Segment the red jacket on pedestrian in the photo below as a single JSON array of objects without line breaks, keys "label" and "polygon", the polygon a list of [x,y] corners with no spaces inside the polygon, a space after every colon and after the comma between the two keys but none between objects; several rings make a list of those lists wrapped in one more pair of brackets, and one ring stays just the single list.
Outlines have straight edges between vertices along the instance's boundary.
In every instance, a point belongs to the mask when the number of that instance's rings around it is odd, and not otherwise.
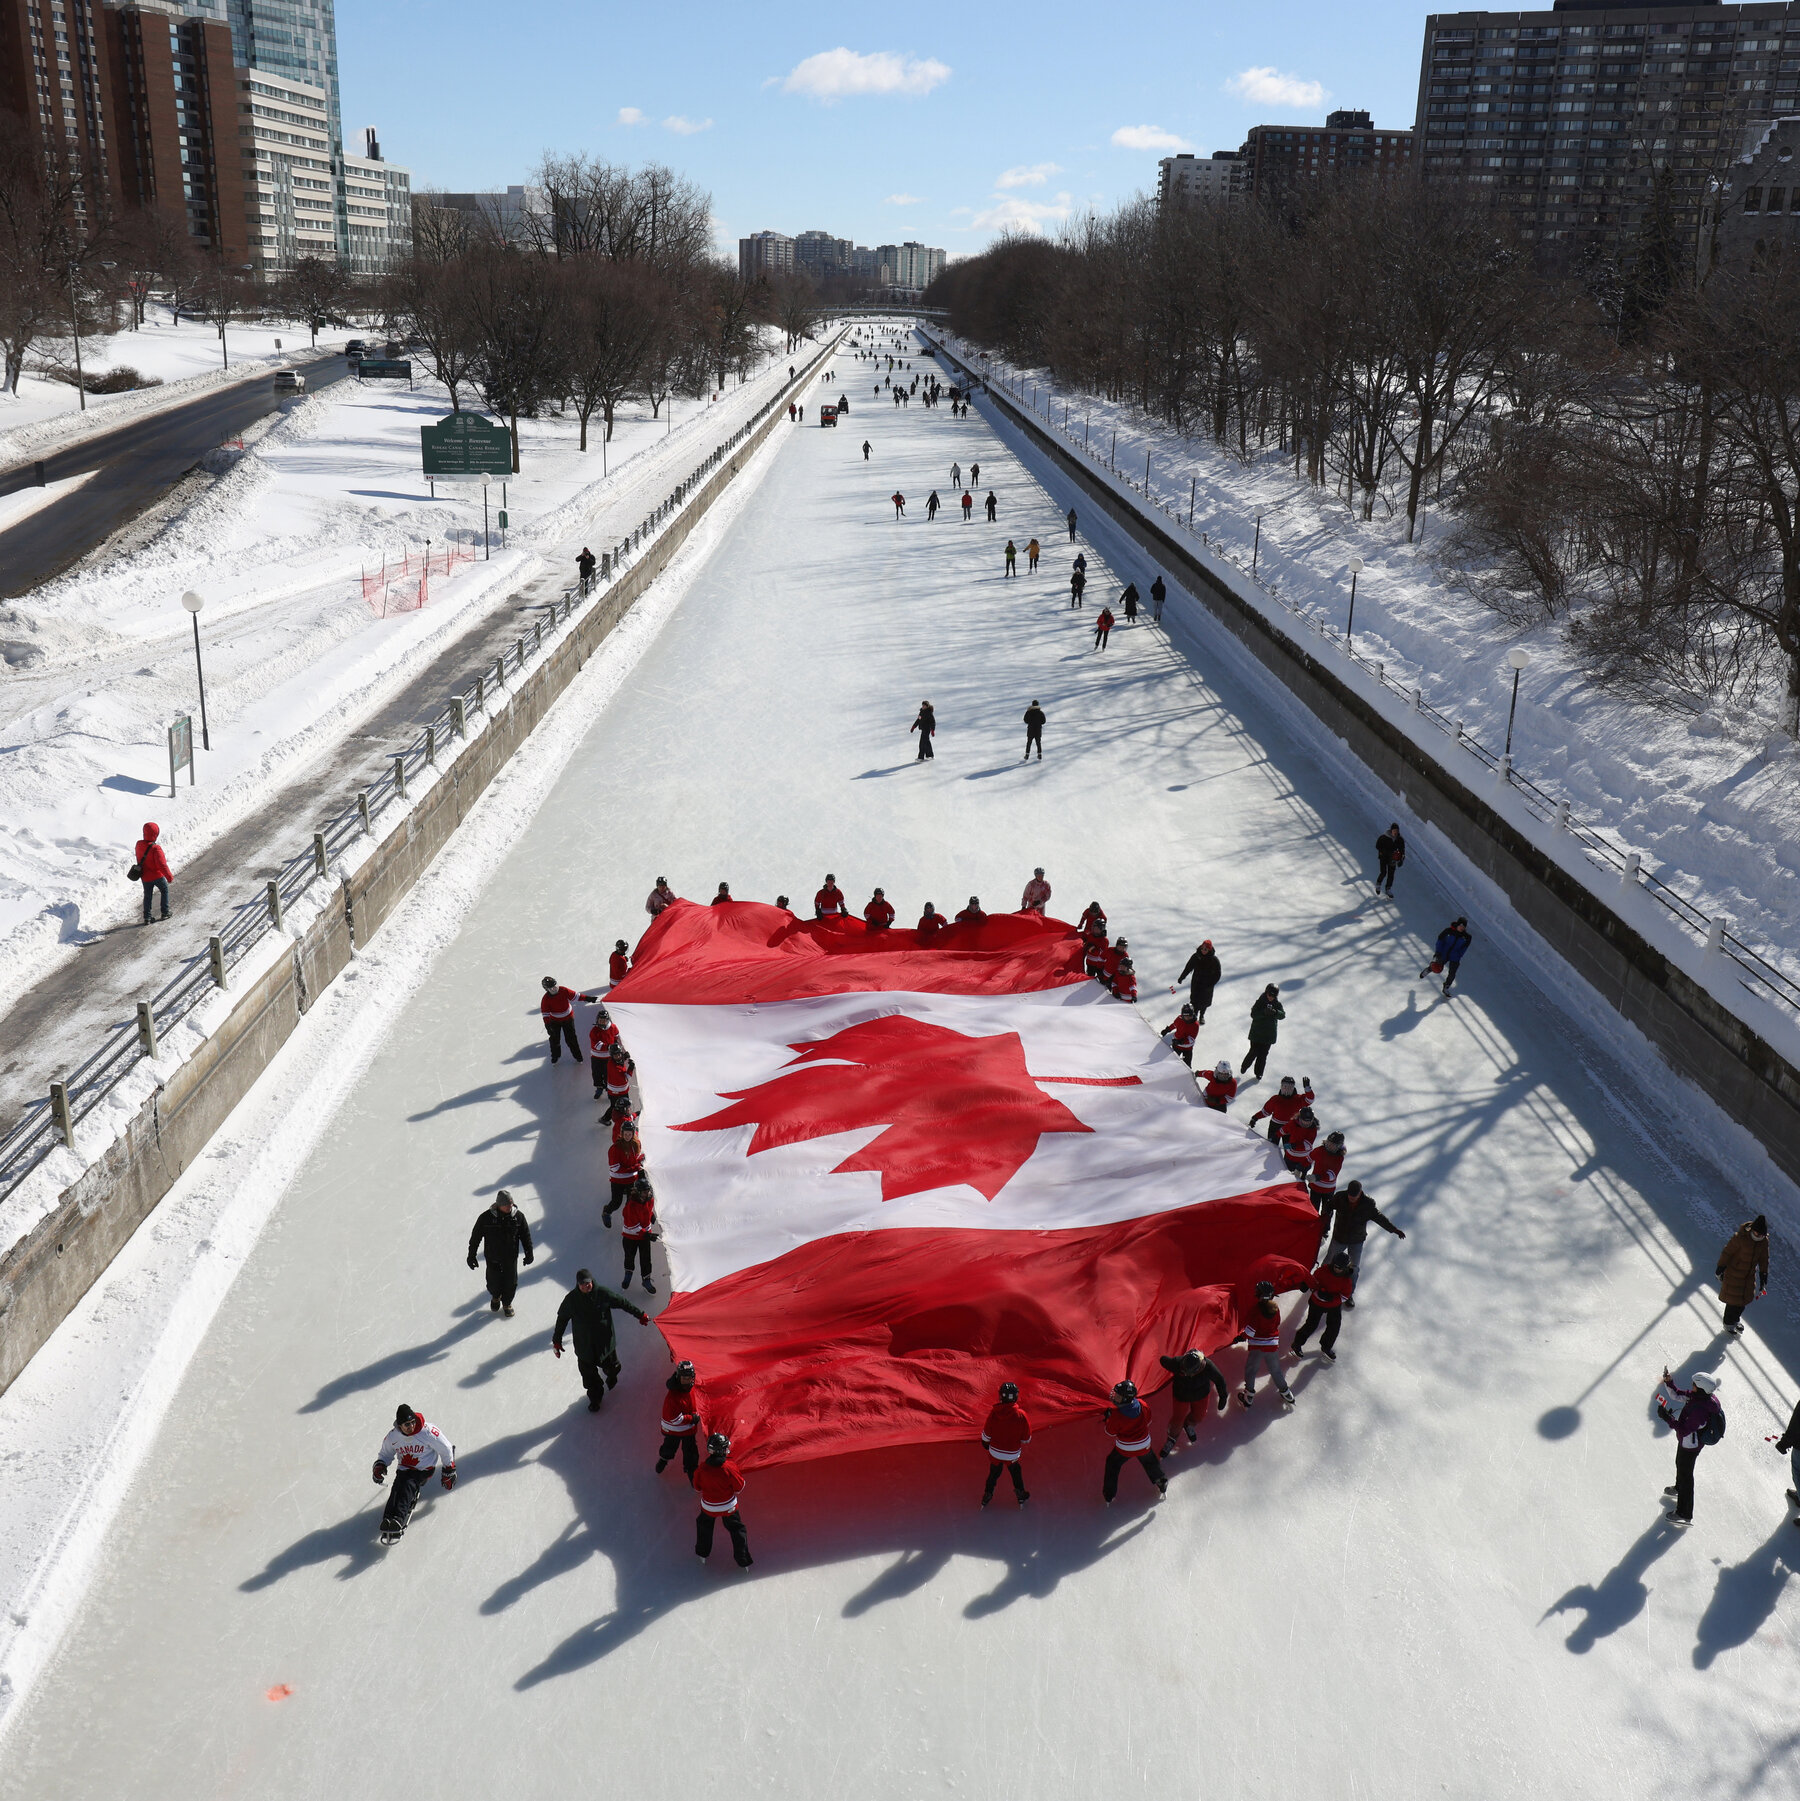
[{"label": "red jacket on pedestrian", "polygon": [[1296,1119],[1282,1128],[1280,1138],[1282,1153],[1296,1173],[1309,1167],[1314,1143],[1318,1130],[1317,1121],[1307,1125]]},{"label": "red jacket on pedestrian", "polygon": [[1110,983],[1117,998],[1130,1003],[1136,1003],[1139,994],[1137,981],[1134,970],[1126,966],[1120,966],[1114,973]]},{"label": "red jacket on pedestrian", "polygon": [[1327,1310],[1338,1310],[1353,1291],[1355,1284],[1355,1271],[1347,1271],[1340,1275],[1326,1264],[1313,1272],[1310,1282],[1309,1299],[1314,1305]]},{"label": "red jacket on pedestrian", "polygon": [[540,1013],[545,1020],[573,1019],[574,1003],[579,998],[576,990],[560,985],[553,991],[544,992],[540,1001]]},{"label": "red jacket on pedestrian", "polygon": [[605,1059],[620,1039],[617,1023],[608,1019],[604,1025],[597,1019],[590,1027],[589,1036],[590,1052],[597,1058]]},{"label": "red jacket on pedestrian", "polygon": [[1197,1019],[1190,1019],[1179,1015],[1165,1031],[1165,1035],[1172,1035],[1172,1043],[1176,1049],[1192,1048],[1197,1039],[1199,1027]]},{"label": "red jacket on pedestrian", "polygon": [[609,956],[609,978],[614,983],[622,981],[629,971],[629,958],[626,952],[614,950]]},{"label": "red jacket on pedestrian", "polygon": [[1265,1099],[1249,1123],[1254,1126],[1260,1118],[1267,1117],[1285,1129],[1295,1120],[1300,1111],[1311,1104],[1316,1097],[1309,1086],[1290,1096],[1279,1092]]},{"label": "red jacket on pedestrian", "polygon": [[621,1235],[623,1239],[634,1241],[652,1237],[656,1222],[654,1197],[643,1197],[634,1193],[624,1204],[621,1219]]},{"label": "red jacket on pedestrian", "polygon": [[863,916],[870,929],[876,931],[888,930],[892,925],[895,917],[895,910],[891,903],[884,899],[872,899],[863,909]]},{"label": "red jacket on pedestrian", "polygon": [[641,1141],[615,1140],[609,1149],[608,1160],[609,1179],[614,1182],[634,1181],[644,1170],[644,1154]]},{"label": "red jacket on pedestrian", "polygon": [[949,923],[941,913],[930,911],[921,916],[916,929],[921,944],[927,944],[933,941],[939,936]]},{"label": "red jacket on pedestrian", "polygon": [[1109,608],[1102,608],[1096,619],[1096,630],[1102,632],[1110,630],[1115,623],[1115,618]]},{"label": "red jacket on pedestrian", "polygon": [[1307,1179],[1311,1188],[1328,1193],[1334,1191],[1345,1159],[1346,1151],[1334,1150],[1321,1146],[1313,1150],[1310,1157]]},{"label": "red jacket on pedestrian", "polygon": [[677,1436],[695,1433],[700,1423],[701,1391],[697,1383],[684,1390],[666,1388],[661,1408],[661,1427],[664,1434]]},{"label": "red jacket on pedestrian", "polygon": [[1222,1081],[1215,1072],[1207,1076],[1204,1086],[1205,1104],[1223,1113],[1238,1093],[1239,1084],[1236,1076],[1228,1074]]},{"label": "red jacket on pedestrian", "polygon": [[718,1516],[737,1511],[739,1497],[745,1486],[744,1478],[728,1457],[723,1463],[702,1462],[689,1479],[700,1496],[702,1507],[707,1512]]},{"label": "red jacket on pedestrian", "polygon": [[173,879],[166,855],[159,844],[160,828],[155,822],[146,822],[143,827],[143,835],[134,848],[134,860],[138,867],[140,880],[145,882]]},{"label": "red jacket on pedestrian", "polygon": [[1135,1411],[1128,1413],[1118,1406],[1108,1407],[1104,1417],[1104,1428],[1112,1438],[1117,1450],[1127,1455],[1141,1455],[1151,1448],[1152,1424],[1149,1406],[1141,1398],[1133,1404]]},{"label": "red jacket on pedestrian", "polygon": [[982,1441],[996,1460],[1004,1462],[1017,1461],[1025,1445],[1029,1443],[1031,1435],[1027,1415],[1016,1403],[1000,1402],[992,1408],[982,1432]]},{"label": "red jacket on pedestrian", "polygon": [[848,915],[847,903],[842,892],[834,883],[823,887],[816,892],[814,900],[815,917],[842,917]]},{"label": "red jacket on pedestrian", "polygon": [[961,909],[955,917],[957,923],[982,923],[988,917],[984,911],[974,904]]}]

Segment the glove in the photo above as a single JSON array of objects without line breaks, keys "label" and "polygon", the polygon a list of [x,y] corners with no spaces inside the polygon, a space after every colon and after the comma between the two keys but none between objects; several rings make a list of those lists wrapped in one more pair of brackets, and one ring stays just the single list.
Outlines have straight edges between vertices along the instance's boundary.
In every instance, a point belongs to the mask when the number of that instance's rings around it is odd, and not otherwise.
[{"label": "glove", "polygon": [[534,1256],[529,1254],[524,1257],[523,1261],[526,1266],[531,1266],[534,1261]]},{"label": "glove", "polygon": [[454,1464],[443,1468],[440,1478],[442,1486],[446,1491],[453,1490],[456,1484],[456,1472]]},{"label": "glove", "polygon": [[474,1255],[470,1255],[467,1259],[467,1267],[471,1270],[477,1269],[477,1259]]},{"label": "glove", "polygon": [[560,1342],[553,1341],[552,1348],[554,1354],[559,1360],[563,1353],[563,1347]]},{"label": "glove", "polygon": [[386,1472],[386,1466],[378,1460],[374,1463],[372,1475],[375,1484],[380,1485],[384,1483]]}]

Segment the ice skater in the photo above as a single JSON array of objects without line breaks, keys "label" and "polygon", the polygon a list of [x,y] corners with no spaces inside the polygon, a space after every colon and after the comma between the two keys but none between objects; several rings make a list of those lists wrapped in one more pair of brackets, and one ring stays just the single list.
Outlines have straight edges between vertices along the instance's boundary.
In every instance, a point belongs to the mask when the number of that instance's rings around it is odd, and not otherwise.
[{"label": "ice skater", "polygon": [[928,522],[934,521],[941,504],[938,492],[934,488],[929,494],[926,502]]},{"label": "ice skater", "polygon": [[404,1401],[396,1410],[394,1427],[386,1434],[373,1465],[373,1483],[383,1486],[390,1466],[397,1466],[394,1483],[388,1494],[381,1521],[379,1543],[387,1547],[402,1538],[421,1493],[434,1469],[438,1472],[443,1489],[448,1493],[456,1484],[455,1446]]},{"label": "ice skater", "polygon": [[613,1049],[621,1045],[619,1030],[606,1007],[600,1004],[589,1029],[589,1064],[593,1075],[594,1095],[597,1102],[604,1097],[607,1066]]},{"label": "ice skater", "polygon": [[1342,1322],[1342,1313],[1354,1294],[1355,1276],[1347,1250],[1340,1249],[1331,1260],[1314,1271],[1310,1279],[1307,1313],[1291,1344],[1295,1356],[1305,1355],[1307,1343],[1316,1327],[1324,1321],[1318,1352],[1329,1362],[1336,1362],[1335,1346]]},{"label": "ice skater", "polygon": [[1375,890],[1378,895],[1385,891],[1391,897],[1395,873],[1404,864],[1406,853],[1405,840],[1396,821],[1377,839],[1375,845],[1378,862],[1378,871],[1375,880]]},{"label": "ice skater", "polygon": [[1292,1407],[1295,1399],[1280,1366],[1280,1333],[1282,1318],[1273,1283],[1265,1280],[1255,1284],[1255,1299],[1244,1327],[1233,1341],[1246,1343],[1247,1349],[1243,1383],[1237,1398],[1246,1410],[1254,1404],[1257,1377],[1267,1369],[1285,1407]]},{"label": "ice skater", "polygon": [[490,1297],[490,1310],[513,1318],[520,1257],[528,1267],[535,1258],[529,1225],[516,1208],[511,1193],[503,1189],[497,1192],[493,1204],[477,1216],[468,1241],[467,1268],[476,1269],[478,1248],[485,1260],[485,1284]]},{"label": "ice skater", "polygon": [[1351,1270],[1359,1272],[1369,1226],[1376,1225],[1402,1241],[1407,1235],[1380,1211],[1359,1181],[1352,1180],[1346,1188],[1334,1193],[1321,1218],[1322,1231],[1329,1229],[1329,1242],[1324,1261],[1333,1262],[1340,1251],[1347,1252]]},{"label": "ice skater", "polygon": [[540,1013],[550,1046],[550,1060],[553,1066],[560,1061],[563,1045],[565,1041],[577,1067],[585,1068],[586,1059],[580,1047],[574,1024],[574,1007],[577,1000],[592,1002],[598,999],[597,994],[581,993],[562,985],[552,975],[541,979]]},{"label": "ice skater", "polygon": [[583,1268],[577,1270],[575,1286],[565,1294],[554,1323],[551,1345],[555,1358],[562,1358],[564,1331],[570,1332],[578,1371],[588,1398],[588,1412],[599,1412],[607,1391],[616,1385],[622,1367],[618,1354],[613,1312],[629,1312],[647,1327],[650,1317],[621,1293],[596,1284],[590,1270]]},{"label": "ice skater", "polygon": [[905,499],[903,494],[897,489],[891,497],[895,510],[896,520],[905,516]]},{"label": "ice skater", "polygon": [[1026,548],[1029,572],[1033,573],[1037,572],[1041,551],[1039,542],[1035,537],[1030,539]]},{"label": "ice skater", "polygon": [[1251,1129],[1265,1117],[1270,1121],[1267,1136],[1271,1144],[1280,1142],[1284,1128],[1316,1099],[1308,1077],[1302,1077],[1302,1086],[1298,1088],[1290,1075],[1280,1078],[1277,1092],[1266,1099],[1249,1120]]},{"label": "ice skater", "polygon": [[1718,1378],[1705,1371],[1695,1373],[1689,1386],[1682,1386],[1665,1367],[1660,1386],[1684,1402],[1678,1413],[1671,1409],[1665,1396],[1659,1393],[1655,1399],[1659,1419],[1671,1428],[1676,1437],[1675,1482],[1662,1492],[1674,1502],[1666,1518],[1675,1525],[1691,1525],[1694,1509],[1694,1474],[1700,1450],[1723,1441],[1726,1419],[1717,1398]]},{"label": "ice skater", "polygon": [[1127,1460],[1137,1460],[1160,1496],[1166,1495],[1167,1481],[1151,1442],[1153,1430],[1149,1408],[1139,1396],[1136,1384],[1128,1378],[1115,1384],[1111,1394],[1112,1404],[1103,1413],[1103,1427],[1114,1443],[1105,1460],[1102,1489],[1103,1502],[1110,1506],[1116,1497],[1119,1474]]},{"label": "ice skater", "polygon": [[735,1562],[740,1569],[747,1570],[754,1563],[748,1545],[746,1529],[739,1508],[739,1498],[745,1487],[744,1478],[729,1458],[731,1441],[723,1432],[713,1432],[707,1440],[707,1457],[689,1479],[701,1499],[701,1512],[697,1515],[695,1553],[704,1562],[712,1551],[716,1525],[722,1521],[732,1542]]},{"label": "ice skater", "polygon": [[871,451],[871,444],[866,438],[862,445],[862,453],[866,462],[870,459]]},{"label": "ice skater", "polygon": [[1160,1036],[1170,1040],[1175,1054],[1191,1069],[1194,1050],[1198,1032],[1198,1023],[1193,1006],[1187,1003],[1181,1009],[1176,1019],[1163,1029]]},{"label": "ice skater", "polygon": [[1034,699],[1022,717],[1027,730],[1027,739],[1024,753],[1021,760],[1028,760],[1031,756],[1034,746],[1037,752],[1038,760],[1042,761],[1042,732],[1047,719],[1039,701]]},{"label": "ice skater", "polygon": [[1127,585],[1121,597],[1124,616],[1127,624],[1135,624],[1138,615],[1140,596],[1135,584],[1131,583]]},{"label": "ice skater", "polygon": [[1014,543],[1010,538],[1006,544],[1004,553],[1005,567],[1004,574],[1006,578],[1015,578],[1017,573],[1016,566],[1017,551]]},{"label": "ice skater", "polygon": [[974,503],[972,494],[969,490],[965,490],[962,495],[960,504],[963,517],[965,523],[971,520]]},{"label": "ice skater", "polygon": [[1018,1506],[1023,1507],[1030,1497],[1023,1481],[1022,1453],[1031,1436],[1028,1418],[1019,1404],[1019,1388],[1009,1380],[999,1386],[997,1403],[990,1411],[981,1434],[981,1441],[990,1460],[980,1506],[984,1509],[990,1505],[1003,1472],[1009,1476]]},{"label": "ice skater", "polygon": [[1071,599],[1070,603],[1071,609],[1083,606],[1083,595],[1086,581],[1084,569],[1076,567],[1071,570],[1070,585]]},{"label": "ice skater", "polygon": [[654,919],[678,898],[674,893],[665,876],[658,876],[652,891],[646,900],[645,911]]},{"label": "ice skater", "polygon": [[1184,1432],[1189,1445],[1197,1443],[1197,1426],[1205,1417],[1209,1393],[1216,1393],[1218,1413],[1226,1411],[1228,1404],[1228,1390],[1225,1378],[1203,1351],[1195,1346],[1177,1356],[1163,1355],[1159,1358],[1162,1367],[1173,1374],[1173,1407],[1166,1437],[1159,1454],[1166,1459],[1178,1450],[1178,1435]]},{"label": "ice skater", "polygon": [[654,1193],[647,1178],[640,1175],[625,1198],[621,1222],[621,1239],[624,1256],[622,1289],[630,1288],[635,1258],[644,1291],[654,1295],[657,1291],[651,1272],[651,1244],[659,1236]]},{"label": "ice skater", "polygon": [[695,1366],[690,1360],[682,1360],[666,1382],[660,1417],[662,1437],[654,1473],[660,1476],[679,1453],[684,1472],[691,1482],[699,1464],[698,1438],[701,1426],[701,1399]]},{"label": "ice skater", "polygon": [[1096,650],[1104,650],[1111,630],[1115,622],[1114,616],[1109,608],[1103,607],[1095,620],[1095,636],[1094,645]]},{"label": "ice skater", "polygon": [[895,917],[895,908],[886,898],[883,888],[878,886],[873,889],[872,897],[863,910],[863,918],[869,933],[884,932],[892,928]]},{"label": "ice skater", "polygon": [[1447,996],[1458,975],[1460,964],[1473,941],[1465,918],[1458,916],[1437,936],[1431,961],[1420,972],[1419,980],[1441,973],[1444,977],[1441,992]]},{"label": "ice skater", "polygon": [[1052,890],[1042,866],[1034,867],[1032,879],[1026,884],[1022,893],[1021,910],[1043,914],[1052,896]]},{"label": "ice skater", "polygon": [[928,699],[920,703],[919,713],[909,731],[919,733],[919,747],[915,760],[933,760],[935,755],[932,742],[937,728],[932,704]]},{"label": "ice skater", "polygon": [[987,494],[984,503],[987,521],[991,523],[996,522],[997,516],[997,498],[991,489]]},{"label": "ice skater", "polygon": [[1715,1272],[1719,1282],[1725,1332],[1734,1337],[1743,1335],[1742,1317],[1745,1307],[1766,1294],[1769,1272],[1769,1237],[1766,1217],[1760,1214],[1752,1220],[1739,1226],[1720,1254]]},{"label": "ice skater", "polygon": [[1280,1021],[1285,1018],[1285,1010],[1279,1000],[1279,986],[1270,982],[1252,1006],[1249,1028],[1249,1048],[1240,1066],[1241,1071],[1248,1072],[1253,1068],[1258,1081],[1263,1078],[1269,1053],[1277,1040]]},{"label": "ice skater", "polygon": [[1077,523],[1077,517],[1076,510],[1071,506],[1066,516],[1066,521],[1068,533],[1068,541],[1072,543],[1076,541]]},{"label": "ice skater", "polygon": [[1177,984],[1171,986],[1170,993],[1176,993],[1181,980],[1190,982],[1189,1001],[1199,1022],[1204,1024],[1207,1011],[1211,1004],[1216,986],[1222,975],[1222,968],[1211,939],[1203,939],[1179,972]]},{"label": "ice skater", "polygon": [[1151,603],[1151,614],[1153,622],[1161,623],[1167,592],[1166,584],[1159,571],[1150,588]]}]

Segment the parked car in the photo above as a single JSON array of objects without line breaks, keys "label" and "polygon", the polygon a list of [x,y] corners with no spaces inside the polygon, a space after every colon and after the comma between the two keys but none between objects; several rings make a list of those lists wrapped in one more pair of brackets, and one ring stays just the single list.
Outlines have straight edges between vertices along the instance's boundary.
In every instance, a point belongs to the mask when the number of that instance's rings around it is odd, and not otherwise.
[{"label": "parked car", "polygon": [[345,353],[348,357],[355,358],[365,354],[367,348],[366,341],[360,338],[353,338],[347,341],[345,348]]},{"label": "parked car", "polygon": [[304,393],[306,385],[304,377],[295,369],[277,371],[273,379],[273,389],[276,394]]}]

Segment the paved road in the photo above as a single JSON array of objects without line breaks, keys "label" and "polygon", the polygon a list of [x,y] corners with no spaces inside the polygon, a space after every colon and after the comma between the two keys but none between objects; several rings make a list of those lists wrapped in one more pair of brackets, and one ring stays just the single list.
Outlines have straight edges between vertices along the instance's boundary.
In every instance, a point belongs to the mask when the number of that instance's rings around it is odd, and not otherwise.
[{"label": "paved road", "polygon": [[[0,533],[0,594],[13,598],[48,581],[161,496],[206,454],[276,408],[270,369],[261,366],[241,383],[204,393],[183,406],[141,418],[44,457],[45,481],[53,482],[91,471],[99,472],[69,494]],[[346,359],[334,356],[303,365],[310,392],[347,377]],[[0,495],[36,485],[34,467],[27,465],[0,476]]]}]

